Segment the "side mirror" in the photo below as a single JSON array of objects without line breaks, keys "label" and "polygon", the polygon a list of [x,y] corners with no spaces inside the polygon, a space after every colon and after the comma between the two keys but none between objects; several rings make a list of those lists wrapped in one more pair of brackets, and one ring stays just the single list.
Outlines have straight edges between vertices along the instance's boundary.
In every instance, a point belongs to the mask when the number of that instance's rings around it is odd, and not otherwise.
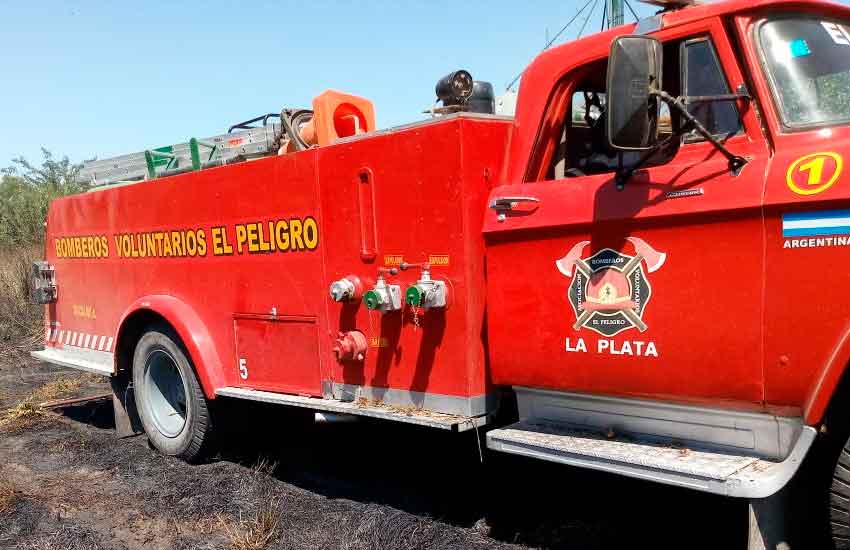
[{"label": "side mirror", "polygon": [[662,79],[662,46],[659,40],[647,36],[631,35],[616,38],[612,43],[609,56],[607,76],[607,131],[609,144],[614,150],[641,151],[652,149],[658,141],[657,128],[660,104],[658,98],[650,92],[659,90]]}]

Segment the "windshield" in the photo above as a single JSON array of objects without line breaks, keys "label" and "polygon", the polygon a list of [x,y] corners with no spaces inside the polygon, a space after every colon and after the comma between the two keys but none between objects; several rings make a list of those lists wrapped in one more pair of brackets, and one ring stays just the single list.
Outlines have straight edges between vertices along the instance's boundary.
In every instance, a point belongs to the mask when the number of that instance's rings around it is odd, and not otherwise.
[{"label": "windshield", "polygon": [[810,17],[794,17],[768,21],[760,27],[759,37],[771,83],[785,124],[789,126],[811,126],[846,122],[850,121],[850,22],[827,20]]}]

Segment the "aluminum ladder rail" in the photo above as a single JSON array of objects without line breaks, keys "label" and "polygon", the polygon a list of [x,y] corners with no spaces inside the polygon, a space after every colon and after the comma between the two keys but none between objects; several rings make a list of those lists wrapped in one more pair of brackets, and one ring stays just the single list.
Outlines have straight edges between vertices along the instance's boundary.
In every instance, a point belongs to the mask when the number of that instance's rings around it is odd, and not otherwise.
[{"label": "aluminum ladder rail", "polygon": [[276,154],[282,129],[280,123],[269,123],[263,126],[251,128],[201,139],[192,138],[189,142],[180,143],[100,160],[93,160],[84,163],[79,175],[80,180],[94,187],[125,182],[134,182],[152,179],[162,176]]}]

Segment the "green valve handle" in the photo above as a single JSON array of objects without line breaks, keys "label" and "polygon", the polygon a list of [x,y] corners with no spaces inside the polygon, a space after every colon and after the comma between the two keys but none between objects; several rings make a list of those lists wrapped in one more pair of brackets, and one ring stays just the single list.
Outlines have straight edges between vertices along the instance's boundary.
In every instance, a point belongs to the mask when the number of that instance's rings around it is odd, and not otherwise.
[{"label": "green valve handle", "polygon": [[370,290],[365,293],[363,297],[363,301],[366,306],[369,310],[373,310],[378,309],[381,304],[381,298],[377,292]]},{"label": "green valve handle", "polygon": [[417,306],[421,305],[423,297],[423,293],[420,288],[416,285],[412,285],[406,289],[405,294],[405,301],[408,305],[413,306]]}]

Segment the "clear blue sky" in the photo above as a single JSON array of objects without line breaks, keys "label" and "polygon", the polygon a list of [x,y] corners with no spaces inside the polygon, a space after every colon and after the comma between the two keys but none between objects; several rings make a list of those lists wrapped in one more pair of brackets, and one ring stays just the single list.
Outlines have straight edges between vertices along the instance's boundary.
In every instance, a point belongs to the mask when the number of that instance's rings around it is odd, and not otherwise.
[{"label": "clear blue sky", "polygon": [[[309,106],[311,98],[329,87],[365,96],[375,103],[379,128],[421,119],[420,111],[432,102],[434,82],[455,68],[468,68],[475,78],[493,82],[499,93],[544,45],[547,31],[554,36],[586,0],[518,2],[498,1],[413,1],[409,0],[264,2],[77,2],[0,0],[0,76],[0,168],[19,155],[38,162],[41,146],[77,162],[96,156],[102,158],[220,133],[233,123],[288,106]],[[599,0],[585,33],[600,29],[603,0]],[[583,21],[583,16],[561,38],[575,37]],[[631,0],[641,16],[654,10]]]}]

